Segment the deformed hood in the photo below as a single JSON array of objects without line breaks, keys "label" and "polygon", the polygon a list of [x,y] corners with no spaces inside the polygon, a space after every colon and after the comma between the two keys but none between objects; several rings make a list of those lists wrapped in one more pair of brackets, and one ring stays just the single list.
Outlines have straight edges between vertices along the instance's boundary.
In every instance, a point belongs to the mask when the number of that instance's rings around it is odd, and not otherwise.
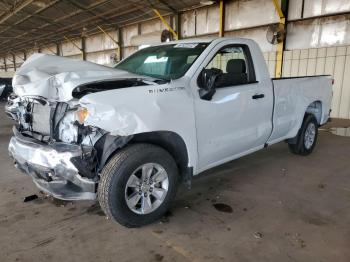
[{"label": "deformed hood", "polygon": [[25,61],[21,67],[16,73],[13,79],[13,86],[15,94],[22,96],[40,96],[52,100],[67,101],[72,99],[72,92],[74,88],[82,84],[100,81],[109,80],[128,79],[133,78],[138,79],[153,80],[150,78],[129,73],[125,71],[95,64],[90,62],[77,60],[58,56],[43,54],[35,54]]}]

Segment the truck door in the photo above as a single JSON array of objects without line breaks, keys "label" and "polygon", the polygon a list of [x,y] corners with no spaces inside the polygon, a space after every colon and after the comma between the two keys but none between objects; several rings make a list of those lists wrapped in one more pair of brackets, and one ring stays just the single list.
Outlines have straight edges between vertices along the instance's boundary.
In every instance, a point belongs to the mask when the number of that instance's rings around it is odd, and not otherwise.
[{"label": "truck door", "polygon": [[263,147],[272,131],[272,118],[273,96],[271,82],[264,80],[259,82],[257,78],[252,57],[251,53],[247,45],[236,44],[224,45],[220,46],[216,46],[212,51],[211,55],[206,59],[202,65],[204,70],[211,71],[214,67],[214,72],[220,72],[215,81],[215,93],[210,100],[206,100],[200,97],[199,92],[200,83],[199,79],[203,73],[199,73],[197,81],[192,82],[195,87],[195,103],[196,125],[198,148],[198,165],[199,171],[215,166],[259,149]]}]

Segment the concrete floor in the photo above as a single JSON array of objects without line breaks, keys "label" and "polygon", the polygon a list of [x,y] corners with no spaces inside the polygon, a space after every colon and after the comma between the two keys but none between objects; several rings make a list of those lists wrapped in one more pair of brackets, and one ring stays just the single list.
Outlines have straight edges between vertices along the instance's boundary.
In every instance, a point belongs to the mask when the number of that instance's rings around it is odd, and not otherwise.
[{"label": "concrete floor", "polygon": [[[0,261],[179,261],[339,261],[350,261],[350,138],[334,135],[327,131],[321,131],[318,144],[313,154],[307,157],[296,156],[289,153],[285,143],[281,143],[259,152],[232,162],[198,177],[194,181],[192,190],[180,189],[171,211],[160,222],[138,229],[127,229],[105,218],[98,205],[93,202],[69,202],[55,201],[42,195],[36,200],[24,204],[23,197],[39,193],[30,178],[23,175],[14,168],[7,154],[7,146],[11,131],[11,122],[5,117],[0,103]],[[349,122],[333,121],[332,126],[350,126]]]}]

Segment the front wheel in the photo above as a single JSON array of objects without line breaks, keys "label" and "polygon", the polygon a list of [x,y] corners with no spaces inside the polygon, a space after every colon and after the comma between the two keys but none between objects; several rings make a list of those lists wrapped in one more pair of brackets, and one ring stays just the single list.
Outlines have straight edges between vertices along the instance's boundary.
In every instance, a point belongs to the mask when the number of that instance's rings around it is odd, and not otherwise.
[{"label": "front wheel", "polygon": [[317,140],[318,132],[318,123],[314,115],[310,114],[306,114],[308,115],[305,115],[304,120],[302,126],[299,131],[297,136],[296,143],[294,144],[289,144],[289,148],[292,153],[302,155],[309,155],[313,150],[315,146]]},{"label": "front wheel", "polygon": [[133,144],[116,153],[107,164],[102,171],[100,181],[98,188],[98,199],[102,208],[106,215],[123,225],[129,227],[136,227],[151,223],[160,218],[168,210],[171,200],[175,197],[178,177],[178,171],[176,163],[170,154],[160,147],[149,144]]}]

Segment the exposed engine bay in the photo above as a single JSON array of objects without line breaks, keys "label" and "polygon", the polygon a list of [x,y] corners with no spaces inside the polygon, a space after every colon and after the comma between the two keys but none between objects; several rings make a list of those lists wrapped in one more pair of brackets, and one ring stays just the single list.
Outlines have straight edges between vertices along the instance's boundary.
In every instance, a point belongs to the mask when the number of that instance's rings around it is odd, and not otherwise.
[{"label": "exposed engine bay", "polygon": [[6,106],[6,112],[11,118],[17,122],[17,127],[18,131],[26,136],[32,137],[42,142],[50,143],[51,142],[63,142],[91,146],[106,132],[102,130],[83,125],[84,112],[84,108],[79,108],[78,103],[73,101],[67,102],[51,102],[43,98],[37,97],[18,97],[14,95],[11,95]]},{"label": "exposed engine bay", "polygon": [[[99,128],[88,126],[84,126],[85,109],[80,107],[76,101],[64,102],[49,101],[40,97],[19,97],[15,95],[10,95],[6,108],[6,114],[18,123],[14,127],[14,136],[11,140],[9,148],[11,156],[16,160],[16,166],[27,173],[32,174],[34,182],[44,191],[57,192],[56,197],[67,199],[95,199],[95,184],[98,180],[98,157],[96,148],[94,146],[98,140],[107,133]],[[12,148],[16,150],[11,151]]]}]

